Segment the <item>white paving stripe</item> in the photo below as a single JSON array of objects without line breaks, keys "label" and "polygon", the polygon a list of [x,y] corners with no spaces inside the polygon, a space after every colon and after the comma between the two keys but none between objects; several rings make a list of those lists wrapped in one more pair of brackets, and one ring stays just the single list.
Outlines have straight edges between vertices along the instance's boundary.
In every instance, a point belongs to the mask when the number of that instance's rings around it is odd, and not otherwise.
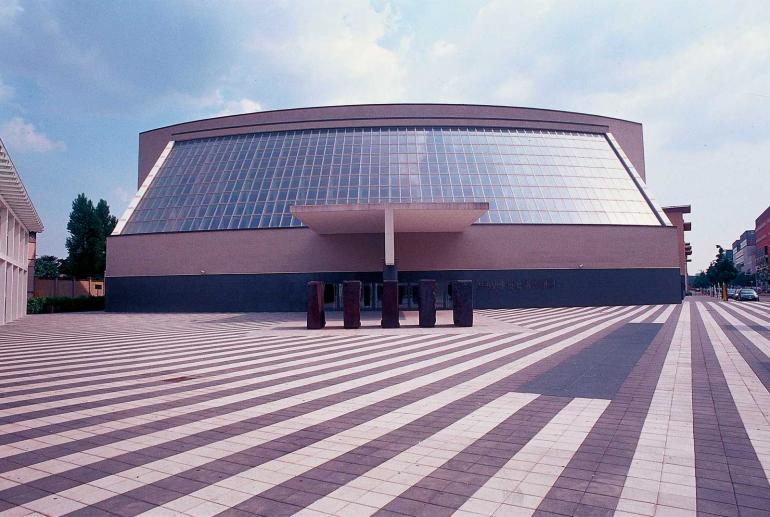
[{"label": "white paving stripe", "polygon": [[770,324],[770,311],[763,307],[757,306],[756,304],[749,302],[743,303],[731,303],[725,304],[728,308],[750,314],[759,318],[763,318],[756,320],[767,329]]},{"label": "white paving stripe", "polygon": [[509,318],[518,321],[526,322],[529,324],[545,320],[553,320],[561,317],[575,314],[577,311],[573,308],[560,308],[558,309],[551,309],[535,315],[527,315],[522,317],[514,316],[509,316]]},{"label": "white paving stripe", "polygon": [[[133,364],[95,365],[81,371],[66,371],[44,375],[36,375],[19,379],[29,383],[20,385],[18,389],[22,390],[31,388],[55,386],[85,380],[97,380],[105,377],[135,373],[143,368],[150,367],[154,370],[180,368],[187,365],[203,364],[215,360],[227,360],[228,356],[235,357],[239,354],[257,354],[281,352],[288,353],[298,350],[306,350],[317,345],[321,351],[327,345],[343,345],[351,342],[352,337],[335,341],[332,335],[314,340],[306,338],[301,339],[270,336],[258,340],[243,338],[222,343],[210,338],[204,348],[191,347],[187,353],[194,355],[186,363],[184,357],[158,352],[153,362],[151,357]],[[125,358],[135,357],[127,352]],[[62,379],[62,375],[73,377]]]},{"label": "white paving stripe", "polygon": [[[276,380],[295,375],[304,371],[309,373],[335,365],[340,366],[340,370],[275,384],[267,387],[244,391],[233,395],[217,397],[200,402],[143,414],[132,417],[118,419],[90,426],[84,426],[72,431],[16,442],[12,446],[6,445],[0,446],[0,458],[6,456],[12,448],[31,450],[80,438],[124,428],[131,425],[144,424],[171,416],[187,414],[198,410],[219,407],[232,403],[305,385],[311,382],[318,382],[336,378],[340,376],[364,371],[380,366],[384,366],[411,358],[417,358],[433,354],[439,349],[453,346],[444,343],[457,336],[435,337],[433,342],[425,341],[404,347],[404,351],[422,346],[429,342],[437,348],[427,351],[415,352],[354,367],[342,368],[347,362],[312,367],[261,377],[259,381]],[[28,429],[31,422],[35,427],[48,425],[57,421],[56,417],[46,417],[23,422],[25,423],[4,424],[4,431],[11,432],[21,429]],[[142,407],[147,405],[149,400],[162,401],[173,400],[177,396],[164,396],[138,400],[123,405],[127,407]],[[91,410],[78,412],[77,417],[104,415],[104,408],[96,408]],[[219,390],[221,385],[215,388],[196,390],[203,394]],[[477,335],[472,341],[479,341],[489,337],[488,335]],[[401,341],[407,344],[419,338],[414,337]],[[384,354],[380,352],[365,357],[373,358]],[[243,382],[244,386],[253,383],[253,379],[248,382]],[[72,433],[77,437],[65,439]],[[456,354],[465,354],[468,350],[464,350]],[[226,414],[217,418],[227,418]],[[183,395],[189,395],[194,392],[187,392]],[[231,387],[235,385],[240,383],[231,383]],[[111,411],[116,406],[110,406]],[[13,454],[20,452],[16,450]]]},{"label": "white paving stripe", "polygon": [[[254,350],[246,350],[228,357],[219,357],[203,356],[184,365],[184,371],[153,374],[152,372],[163,368],[162,364],[152,366],[147,375],[142,375],[141,382],[163,379],[175,375],[183,375],[187,377],[199,376],[229,369],[236,369],[240,372],[249,373],[242,367],[298,357],[305,359],[301,362],[324,360],[346,353],[360,352],[369,350],[369,346],[381,343],[395,345],[399,343],[399,338],[391,336],[387,339],[378,340],[359,336],[358,340],[344,340],[328,341],[328,346],[319,347],[318,341],[290,348],[284,353],[275,353],[284,346],[284,339],[266,343],[267,347]],[[74,394],[95,389],[130,387],[137,383],[137,379],[110,381],[69,388],[56,388],[56,395]],[[3,397],[0,403],[6,403],[41,397],[40,392],[31,394]],[[108,378],[114,374],[107,373],[95,376],[85,375],[77,380],[95,381],[103,377]],[[73,381],[64,381],[43,383],[33,387],[52,387]],[[77,403],[78,399],[72,397],[56,401],[57,405]],[[128,390],[120,391],[116,389],[110,393],[113,397],[130,394]],[[285,367],[296,361],[266,366],[273,369]],[[231,364],[204,367],[208,364],[217,363],[228,360]],[[207,381],[218,377],[209,375],[202,379]],[[24,385],[25,390],[34,385]],[[337,354],[331,353],[340,350],[344,351]],[[179,369],[182,365],[171,367]]]},{"label": "white paving stripe", "polygon": [[78,333],[67,334],[65,330],[58,330],[54,334],[36,336],[31,334],[27,336],[29,342],[23,346],[11,344],[9,340],[4,340],[3,348],[15,356],[34,357],[37,351],[50,355],[59,355],[69,352],[79,356],[89,353],[97,353],[110,350],[112,344],[134,343],[130,346],[145,348],[150,345],[153,336],[163,339],[170,339],[177,338],[181,341],[187,338],[217,334],[217,330],[213,328],[209,330],[158,327],[153,326],[152,331],[139,327],[125,328],[118,331],[114,329],[106,329],[102,332],[82,335]]},{"label": "white paving stripe", "polygon": [[525,326],[534,321],[540,321],[547,319],[550,321],[558,321],[559,318],[566,317],[572,317],[576,315],[583,315],[598,311],[598,308],[591,309],[584,311],[579,311],[574,308],[567,308],[563,309],[546,309],[539,313],[522,315],[518,313],[518,310],[504,309],[499,310],[500,312],[494,315],[486,314],[489,317],[503,321],[507,323],[516,324]]},{"label": "white paving stripe", "polygon": [[[94,415],[103,415],[103,409],[99,408],[85,410],[38,418],[30,419],[6,425],[6,432],[39,427]],[[183,406],[176,411],[169,409],[154,413],[158,419],[175,414],[184,414],[201,408],[219,406],[253,396],[257,393],[263,393],[263,390],[258,392],[246,392],[229,397],[220,397],[214,402],[205,402]],[[183,394],[164,396],[121,404],[120,407],[129,407],[146,406],[150,400],[157,400],[163,402],[172,401],[195,392],[188,392]],[[143,423],[148,420],[148,415],[144,414],[139,417],[133,417],[100,424],[93,427],[97,429],[108,429],[101,432],[109,432],[117,425],[123,424],[127,421],[132,422],[139,421]],[[308,378],[283,385],[282,389],[297,385],[303,385],[310,381],[316,382],[337,377],[344,373],[338,372]],[[358,372],[373,368],[374,363],[345,370],[345,374]],[[314,367],[296,370],[291,374],[310,372],[328,367],[328,364]],[[42,442],[36,448],[44,447],[50,445],[45,438],[37,438],[26,442]],[[627,307],[613,312],[617,314],[624,314],[630,311],[635,313],[638,309],[634,307]],[[414,354],[378,363],[376,365],[388,364],[412,357]],[[228,387],[236,387],[250,384],[246,381],[228,383]],[[265,376],[261,380],[284,377],[289,374],[284,373],[273,376]],[[83,431],[94,432],[92,428],[85,427],[74,431],[80,435]],[[1,452],[9,446],[0,446],[0,457],[14,453],[5,454]],[[424,337],[418,336],[400,341],[403,343]],[[559,331],[564,333],[580,326],[576,324],[575,326]],[[514,338],[515,341],[522,341],[528,338],[524,336]],[[542,342],[542,337],[537,340],[528,340],[532,344]],[[212,388],[195,391],[206,392],[215,390]],[[541,331],[549,330],[551,326],[542,327]],[[271,387],[268,392],[279,391]],[[110,409],[115,411],[118,405],[114,405]],[[557,328],[565,323],[554,324]],[[484,339],[486,335],[482,335],[477,339]],[[419,348],[420,344],[410,346]],[[214,389],[223,389],[221,385]],[[452,339],[452,335],[444,339]],[[581,320],[586,318],[575,318]],[[408,346],[402,349],[407,350]],[[370,354],[370,358],[375,356]],[[347,362],[355,362],[351,360]]]},{"label": "white paving stripe", "polygon": [[[297,404],[324,397],[423,368],[435,364],[437,359],[432,357],[383,372],[363,376],[352,380],[266,403],[258,404],[242,410],[235,411],[134,438],[121,441],[35,465],[36,469],[59,473],[67,466],[61,462],[79,465],[85,459],[91,458],[89,463],[105,457],[111,457],[119,453],[136,450],[201,431],[215,428],[227,423],[241,421]],[[136,425],[146,424],[173,415],[166,412],[159,412],[115,421],[108,426],[100,424],[45,437],[16,442],[11,445],[0,446],[0,454],[6,456],[92,436]],[[215,399],[216,403],[212,402],[202,403],[201,408],[211,408],[288,389],[289,383],[231,396]],[[465,339],[463,350],[443,355],[441,360],[450,360],[500,345],[511,338],[504,338],[480,345],[470,346],[488,337],[483,335]],[[513,352],[517,347],[512,347],[476,360],[472,364],[479,364]],[[464,371],[457,365],[436,374],[449,376]],[[337,372],[323,375],[322,380],[333,379],[347,372]],[[307,384],[307,379],[291,382],[290,388]],[[356,367],[357,372],[377,367],[377,362],[363,367]],[[387,364],[410,358],[403,356],[380,363]],[[430,356],[435,350],[430,353],[413,354],[416,358]],[[0,475],[8,477],[10,473]]]},{"label": "white paving stripe", "polygon": [[770,394],[748,364],[732,344],[727,336],[708,312],[703,304],[698,304],[698,309],[704,324],[737,409],[756,454],[767,478],[770,479]]},{"label": "white paving stripe", "polygon": [[404,473],[419,479],[425,477],[511,416],[536,397],[522,396],[512,396],[508,394],[478,409],[392,458],[375,467],[297,513],[294,517],[312,517],[320,513],[333,514],[341,511],[350,514],[353,508],[343,510],[344,506],[355,505],[355,514],[361,516],[373,514],[412,484],[391,482],[392,478]]},{"label": "white paving stripe", "polygon": [[[144,424],[175,415],[183,415],[199,409],[222,406],[226,404],[239,401],[305,384],[311,379],[306,378],[294,383],[260,389],[259,391],[249,391],[226,397],[220,397],[212,401],[186,406],[184,410],[172,410],[168,409],[84,427],[62,433],[35,438],[0,446],[0,457],[10,456],[29,450],[33,450],[67,442],[128,427],[128,426]],[[343,374],[360,372],[376,366],[388,364],[412,357],[417,358],[431,353],[427,353],[380,361],[377,365],[373,364],[363,367],[357,367],[345,371],[316,376],[314,382],[332,379]],[[363,385],[378,379],[397,374],[392,370],[379,374],[363,377],[356,381],[349,381],[341,385],[350,387]],[[553,337],[569,334],[582,325],[576,324],[555,333],[541,336],[533,340],[529,338],[528,345],[533,346]],[[639,309],[628,307],[616,311],[617,321],[635,313]],[[9,433],[28,428],[21,424],[7,424],[4,429]],[[413,370],[418,365],[412,364],[395,371],[406,372]],[[511,338],[512,344],[527,340],[527,337]],[[445,359],[462,356],[464,352],[456,352],[455,355],[443,357]],[[471,340],[473,342],[485,339],[483,335]],[[500,343],[494,343],[486,347],[495,346]],[[308,399],[309,395],[305,394],[303,400]],[[228,418],[228,414],[218,418]],[[91,413],[98,413],[98,409]],[[141,402],[136,406],[142,406]]]},{"label": "white paving stripe", "polygon": [[[213,387],[196,388],[173,394],[142,398],[138,401],[130,401],[109,405],[110,413],[139,406],[144,406],[157,402],[166,402],[217,391],[242,387],[253,384],[257,381],[262,382],[321,370],[336,366],[342,368],[349,364],[361,361],[368,358],[374,359],[401,351],[405,352],[428,345],[438,336],[417,335],[401,340],[398,344],[407,343],[396,350],[388,348],[393,345],[391,336],[378,336],[370,339],[377,344],[366,350],[366,354],[351,358],[336,360],[336,358],[350,354],[347,350],[330,354],[325,357],[332,360],[326,363],[273,374],[227,382],[227,379],[240,377],[248,373],[256,374],[275,369],[276,365],[260,366],[235,372],[227,372],[206,377],[206,381],[225,381]],[[95,414],[103,414],[102,407],[84,410],[73,410],[45,417],[24,419],[14,422],[29,428],[64,422]],[[0,410],[0,417],[27,413],[31,411],[59,406],[58,401],[40,403]],[[68,405],[108,400],[115,397],[110,393],[80,397],[67,400]],[[122,391],[121,396],[147,393],[148,389],[143,387],[132,390]],[[309,361],[305,358],[285,362],[283,366],[301,365]],[[249,361],[257,366],[264,361]]]},{"label": "white paving stripe", "polygon": [[[177,504],[185,505],[188,497],[216,502],[226,496],[228,506],[234,506],[256,495],[336,458],[415,420],[488,385],[489,381],[480,378],[428,397],[399,409],[337,434],[238,474],[240,490],[231,488],[233,481],[232,477],[226,481],[215,483],[176,500]],[[505,403],[520,407],[535,399],[539,395],[511,393],[502,396],[496,408],[501,409]],[[206,506],[193,508],[189,511],[199,517],[218,514],[218,510]],[[395,483],[404,478],[395,476]],[[414,478],[410,476],[412,483]]]},{"label": "white paving stripe", "polygon": [[480,488],[455,512],[454,516],[505,515],[525,516],[533,514],[549,491],[608,405],[610,401],[599,399],[588,399],[576,398],[558,413],[493,476]]},{"label": "white paving stripe", "polygon": [[736,317],[733,312],[729,311],[715,303],[707,306],[713,309],[731,325],[743,336],[754,345],[766,356],[770,359],[770,340],[752,328],[739,318],[744,318],[750,321],[770,330],[770,324],[761,320],[752,314],[733,307],[729,308],[738,312],[741,316]]},{"label": "white paving stripe", "polygon": [[539,318],[533,321],[528,321],[521,324],[522,325],[538,331],[545,325],[553,326],[564,321],[568,318],[572,318],[576,315],[587,317],[588,316],[592,317],[603,316],[605,313],[599,308],[592,309],[581,311],[572,311],[559,315],[559,317]]},{"label": "white paving stripe", "polygon": [[674,515],[695,515],[696,508],[695,454],[693,429],[691,341],[691,303],[682,307],[670,346],[663,365],[617,507],[618,511],[652,516],[659,512]]},{"label": "white paving stripe", "polygon": [[[644,316],[637,317],[629,321],[629,323],[641,323],[650,317],[649,315],[642,315]],[[655,310],[661,309],[660,308],[664,305],[654,305]]]},{"label": "white paving stripe", "polygon": [[[253,432],[240,435],[211,444],[125,472],[90,484],[102,488],[108,483],[110,491],[127,491],[137,487],[137,482],[128,476],[152,476],[157,480],[158,473],[172,475],[254,445],[254,441],[275,427],[286,434],[329,419],[329,414],[338,415],[359,409],[483,364],[495,358],[504,356],[516,349],[525,349],[560,335],[556,333],[534,339],[515,347],[466,362],[427,376],[423,376],[307,414]],[[134,450],[184,436],[180,430],[194,425],[192,432],[218,427],[222,424],[222,417],[210,418],[210,426],[204,426],[205,421],[172,429],[174,433],[167,431],[142,436],[140,440],[127,440],[123,443],[100,447],[47,462],[35,464],[32,468],[19,469],[0,476],[17,484],[66,471],[74,465],[85,465],[99,461],[105,457],[113,457],[130,450]],[[625,309],[622,314],[547,347],[466,382],[486,384],[490,378],[499,380],[582,340],[627,317]],[[295,402],[289,398],[239,412],[239,420],[290,406]],[[326,389],[322,396],[338,392],[334,386]],[[386,372],[372,377],[387,378],[393,374]],[[411,365],[403,368],[418,369],[422,365]],[[306,394],[298,396],[307,400],[314,398]],[[630,315],[641,309],[634,309]],[[562,333],[570,334],[568,329]]]},{"label": "white paving stripe", "polygon": [[[388,371],[363,377],[317,390],[254,406],[246,409],[148,434],[36,464],[32,473],[27,467],[4,473],[0,477],[16,482],[24,482],[17,478],[22,475],[26,481],[60,473],[80,465],[85,465],[128,452],[159,444],[194,433],[219,427],[226,422],[236,422],[262,415],[304,402],[317,399],[402,374],[411,372],[436,363],[434,358]],[[351,411],[443,379],[504,356],[524,347],[512,346],[504,350],[434,372],[429,378],[423,376],[330,406],[319,411],[329,410],[333,413],[340,408]],[[475,351],[484,350],[502,344],[508,339],[504,338],[486,344],[466,348],[462,351],[443,356],[442,360],[451,360]],[[39,445],[38,439],[13,444],[22,446],[16,453],[46,445]],[[206,454],[212,454],[207,450],[226,447],[220,442],[199,448]],[[296,418],[309,418],[308,422],[318,423],[316,411]],[[165,472],[166,464],[175,462],[165,458],[157,467],[159,471]],[[465,341],[466,346],[478,341],[483,337],[476,337]],[[70,440],[83,437],[80,429]],[[232,439],[237,441],[243,438],[241,433]],[[123,472],[120,476],[130,475]],[[145,423],[145,419],[136,423]],[[63,443],[60,438],[56,443]]]},{"label": "white paving stripe", "polygon": [[666,322],[674,310],[678,305],[674,305],[672,304],[667,307],[661,314],[652,321],[652,323],[656,323],[661,324]]},{"label": "white paving stripe", "polygon": [[[77,369],[87,365],[90,369],[115,367],[123,365],[133,366],[143,364],[150,364],[154,361],[172,359],[198,352],[209,352],[221,353],[233,349],[237,349],[252,342],[257,345],[263,342],[278,340],[281,336],[268,336],[257,338],[246,335],[238,335],[225,338],[213,336],[200,336],[175,343],[170,343],[156,337],[157,349],[149,348],[144,352],[139,353],[116,344],[117,351],[107,354],[88,355],[89,359],[93,358],[98,360],[91,362],[85,362],[74,360],[69,356],[65,362],[47,361],[43,360],[41,366],[15,371],[14,367],[7,370],[18,374],[14,377],[28,376],[34,372],[36,378],[57,377],[63,374],[72,373],[78,373]],[[286,337],[285,340],[289,343],[296,341],[306,342],[311,341],[311,337]],[[15,376],[5,371],[3,376],[2,383]],[[327,335],[320,341],[328,341]],[[33,361],[37,363],[42,361]]]}]

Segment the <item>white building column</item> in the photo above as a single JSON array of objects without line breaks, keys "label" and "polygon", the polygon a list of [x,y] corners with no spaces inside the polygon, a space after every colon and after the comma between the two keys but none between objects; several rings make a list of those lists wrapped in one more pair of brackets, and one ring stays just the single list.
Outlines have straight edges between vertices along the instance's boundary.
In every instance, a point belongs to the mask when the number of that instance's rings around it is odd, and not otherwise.
[{"label": "white building column", "polygon": [[395,265],[394,238],[394,212],[392,206],[386,207],[384,215],[385,219],[385,229],[384,233],[385,237],[385,266],[391,266]]}]

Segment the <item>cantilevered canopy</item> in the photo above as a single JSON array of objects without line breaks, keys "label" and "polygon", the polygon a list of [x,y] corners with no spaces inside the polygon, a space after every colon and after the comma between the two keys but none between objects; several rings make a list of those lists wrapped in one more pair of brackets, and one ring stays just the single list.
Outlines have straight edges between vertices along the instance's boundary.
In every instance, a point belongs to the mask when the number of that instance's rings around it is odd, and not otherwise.
[{"label": "cantilevered canopy", "polygon": [[338,204],[334,205],[295,205],[290,208],[291,214],[311,229],[320,234],[365,233],[386,233],[386,213],[392,210],[393,233],[441,232],[461,232],[480,218],[490,208],[487,202],[416,202],[411,203]]},{"label": "cantilevered canopy", "polygon": [[41,232],[43,229],[43,225],[13,164],[2,141],[0,139],[0,196],[8,205],[10,209],[26,228],[29,232]]}]

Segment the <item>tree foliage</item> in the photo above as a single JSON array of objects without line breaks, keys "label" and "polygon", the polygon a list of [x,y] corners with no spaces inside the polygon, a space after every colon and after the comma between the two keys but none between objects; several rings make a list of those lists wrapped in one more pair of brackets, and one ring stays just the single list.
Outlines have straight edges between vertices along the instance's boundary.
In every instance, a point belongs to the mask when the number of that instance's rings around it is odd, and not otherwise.
[{"label": "tree foliage", "polygon": [[697,275],[693,277],[691,283],[690,281],[690,286],[694,288],[701,288],[699,289],[707,288],[711,286],[711,284],[705,272],[701,270]]},{"label": "tree foliage", "polygon": [[722,247],[717,244],[718,252],[714,261],[712,261],[706,272],[706,276],[711,285],[719,285],[728,284],[734,280],[737,275],[737,271],[732,262],[726,256]]},{"label": "tree foliage", "polygon": [[735,284],[742,287],[747,286],[754,285],[754,275],[749,274],[742,271],[737,273],[737,275],[734,281]]},{"label": "tree foliage", "polygon": [[60,276],[61,272],[62,259],[56,257],[51,255],[43,255],[35,259],[35,277],[40,278],[56,278]]},{"label": "tree foliage", "polygon": [[112,232],[118,220],[110,214],[109,207],[105,200],[100,199],[96,206],[84,194],[80,194],[73,202],[69,220],[67,228],[70,234],[65,243],[68,253],[64,269],[66,273],[79,278],[98,276],[103,276],[106,264],[106,237]]}]

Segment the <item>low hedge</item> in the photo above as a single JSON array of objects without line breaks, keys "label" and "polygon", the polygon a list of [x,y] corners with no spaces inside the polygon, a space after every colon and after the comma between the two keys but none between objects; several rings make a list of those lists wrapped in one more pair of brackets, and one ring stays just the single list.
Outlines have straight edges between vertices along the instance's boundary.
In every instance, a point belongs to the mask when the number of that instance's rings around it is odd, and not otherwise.
[{"label": "low hedge", "polygon": [[41,314],[55,312],[70,312],[91,311],[104,310],[104,297],[82,296],[77,298],[61,297],[41,297],[28,299],[27,304],[27,314]]}]

